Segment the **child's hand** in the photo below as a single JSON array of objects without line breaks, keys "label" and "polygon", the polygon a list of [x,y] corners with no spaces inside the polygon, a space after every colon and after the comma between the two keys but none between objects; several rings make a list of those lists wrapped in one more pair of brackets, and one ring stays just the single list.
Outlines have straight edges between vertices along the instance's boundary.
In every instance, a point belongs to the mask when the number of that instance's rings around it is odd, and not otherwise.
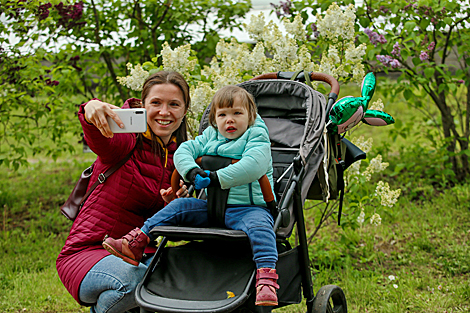
[{"label": "child's hand", "polygon": [[195,189],[201,189],[205,188],[209,186],[219,186],[220,188],[220,183],[217,175],[216,172],[211,172],[207,170],[203,172],[208,176],[206,177],[202,177],[201,175],[197,174],[195,180]]},{"label": "child's hand", "polygon": [[163,199],[166,203],[170,203],[174,198],[172,187],[167,188],[169,189],[162,189],[161,188],[160,193]]},{"label": "child's hand", "polygon": [[197,190],[203,189],[207,187],[208,187],[211,182],[211,180],[208,176],[209,171],[204,171],[207,173],[207,177],[203,177],[199,174],[196,174],[194,181],[196,191]]},{"label": "child's hand", "polygon": [[[171,201],[175,199],[172,187],[167,188],[169,189],[162,189],[161,188],[160,193],[163,199],[166,203],[170,203]],[[184,197],[188,197],[189,195],[188,191],[186,186],[182,180],[180,180],[180,189],[176,192],[176,196],[177,198]]]},{"label": "child's hand", "polygon": [[196,176],[198,175],[202,178],[207,176],[205,172],[200,168],[198,167],[194,167],[196,168],[191,169],[186,175],[187,180],[192,183],[195,183]]}]

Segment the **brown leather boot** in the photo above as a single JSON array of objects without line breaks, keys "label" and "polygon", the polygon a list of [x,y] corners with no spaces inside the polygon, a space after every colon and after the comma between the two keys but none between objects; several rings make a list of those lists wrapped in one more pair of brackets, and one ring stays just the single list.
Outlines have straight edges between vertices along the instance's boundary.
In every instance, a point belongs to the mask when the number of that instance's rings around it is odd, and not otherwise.
[{"label": "brown leather boot", "polygon": [[276,289],[279,289],[279,285],[277,283],[278,276],[275,269],[267,268],[261,268],[257,270],[256,283],[256,300],[255,305],[262,306],[278,306],[278,300],[276,292]]},{"label": "brown leather boot", "polygon": [[142,258],[145,247],[149,244],[150,238],[138,228],[134,229],[120,239],[117,240],[106,236],[102,244],[105,249],[112,254],[118,257],[123,259],[124,261],[133,265],[138,266],[140,261]]}]

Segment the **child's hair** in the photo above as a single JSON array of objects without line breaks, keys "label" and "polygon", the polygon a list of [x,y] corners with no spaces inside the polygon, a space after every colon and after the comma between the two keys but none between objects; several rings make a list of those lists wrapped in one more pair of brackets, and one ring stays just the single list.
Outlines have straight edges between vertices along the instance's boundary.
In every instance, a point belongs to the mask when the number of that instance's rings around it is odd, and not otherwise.
[{"label": "child's hair", "polygon": [[216,119],[216,110],[220,108],[232,108],[234,103],[234,99],[238,97],[242,105],[247,109],[248,115],[248,125],[251,126],[254,124],[256,118],[257,108],[253,96],[243,88],[236,86],[230,85],[221,88],[215,93],[211,104],[211,108],[209,114],[209,123],[215,128],[217,128]]}]

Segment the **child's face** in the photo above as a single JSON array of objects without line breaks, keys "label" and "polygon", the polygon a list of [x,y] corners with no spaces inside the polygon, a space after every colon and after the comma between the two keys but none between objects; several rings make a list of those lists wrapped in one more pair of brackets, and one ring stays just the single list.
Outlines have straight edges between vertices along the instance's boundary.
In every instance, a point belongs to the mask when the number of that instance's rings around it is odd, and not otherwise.
[{"label": "child's face", "polygon": [[219,131],[225,138],[230,139],[235,139],[241,136],[247,130],[249,121],[248,111],[241,103],[238,97],[234,99],[233,108],[218,108],[216,111],[216,121],[217,127]]}]

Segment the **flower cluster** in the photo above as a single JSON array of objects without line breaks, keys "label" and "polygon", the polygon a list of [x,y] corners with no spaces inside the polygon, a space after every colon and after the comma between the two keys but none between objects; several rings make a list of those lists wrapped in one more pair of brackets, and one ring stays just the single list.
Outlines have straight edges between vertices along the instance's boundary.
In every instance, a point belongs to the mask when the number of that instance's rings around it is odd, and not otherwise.
[{"label": "flower cluster", "polygon": [[394,206],[397,201],[398,198],[401,193],[401,189],[394,190],[390,190],[390,187],[388,183],[384,183],[383,181],[379,181],[376,187],[375,194],[377,196],[380,198],[381,204],[383,206],[390,207],[390,208]]},{"label": "flower cluster", "polygon": [[189,77],[189,73],[194,70],[194,68],[197,63],[197,59],[190,60],[191,45],[189,44],[175,48],[174,50],[170,48],[169,44],[166,41],[163,45],[161,53],[162,57],[163,69],[167,71],[175,71],[183,74],[187,78]]},{"label": "flower cluster", "polygon": [[332,41],[337,42],[342,40],[353,41],[355,32],[354,29],[356,15],[355,14],[356,10],[352,4],[347,7],[344,11],[334,2],[328,9],[324,17],[317,13],[317,26],[320,33],[323,36],[327,39]]},{"label": "flower cluster", "polygon": [[[348,6],[344,11],[337,5],[334,2],[327,11],[324,17],[317,13],[317,27],[320,37],[324,38],[329,43],[329,47],[327,53],[323,54],[319,66],[316,71],[328,74],[338,79],[350,77],[352,75],[352,80],[357,83],[361,83],[364,76],[364,67],[362,60],[366,51],[366,45],[362,44],[358,46],[355,45],[354,20],[355,22],[355,9],[353,5]],[[349,70],[352,69],[352,73]]]},{"label": "flower cluster", "polygon": [[134,68],[132,64],[128,63],[127,68],[130,73],[130,75],[125,77],[117,77],[117,79],[120,84],[125,86],[133,90],[137,91],[141,91],[142,89],[143,84],[148,76],[149,76],[149,72],[145,71],[140,64],[136,64]]},{"label": "flower cluster", "polygon": [[374,102],[371,104],[370,105],[368,109],[372,110],[376,110],[383,111],[384,106],[383,102],[381,98],[378,99]]},{"label": "flower cluster", "polygon": [[292,2],[291,0],[288,0],[284,1],[280,1],[280,4],[278,5],[271,3],[270,4],[274,9],[278,18],[282,17],[283,16],[288,16],[291,14]]},{"label": "flower cluster", "polygon": [[371,217],[370,220],[370,224],[377,226],[380,226],[381,224],[382,219],[381,218],[379,214],[378,213],[374,213]]},{"label": "flower cluster", "polygon": [[53,7],[59,12],[57,13],[61,16],[58,22],[58,26],[61,26],[68,30],[73,28],[79,26],[86,24],[86,22],[77,22],[82,18],[83,10],[83,2],[81,1],[71,5],[65,5],[61,2]]},{"label": "flower cluster", "polygon": [[368,182],[371,178],[373,173],[378,173],[383,171],[388,167],[389,163],[385,162],[382,162],[382,156],[378,155],[370,161],[368,166],[364,172],[362,174],[366,179]]},{"label": "flower cluster", "polygon": [[[212,98],[216,91],[216,89],[211,88],[210,84],[206,82],[198,82],[197,86],[190,86],[191,102],[191,110],[194,112],[202,112],[212,100]],[[197,119],[195,122],[197,123]]]},{"label": "flower cluster", "polygon": [[429,55],[428,52],[432,52],[434,50],[435,46],[435,42],[432,42],[428,45],[427,50],[422,50],[419,57],[421,61],[424,61],[429,59]]},{"label": "flower cluster", "polygon": [[393,45],[393,49],[391,53],[391,54],[397,57],[401,56],[400,55],[401,48],[399,43],[397,42]]},{"label": "flower cluster", "polygon": [[46,4],[39,5],[38,8],[37,17],[38,15],[39,20],[43,20],[47,18],[49,15],[49,10],[52,6],[52,4],[50,3],[44,3]]},{"label": "flower cluster", "polygon": [[387,41],[383,34],[378,34],[377,32],[373,31],[368,28],[364,28],[364,33],[368,36],[371,43],[376,47],[378,43],[383,44],[387,43]]},{"label": "flower cluster", "polygon": [[391,57],[392,56],[384,55],[377,55],[376,57],[378,61],[379,61],[385,65],[385,66],[389,66],[393,68],[397,68],[401,65],[399,61],[398,60]]}]

